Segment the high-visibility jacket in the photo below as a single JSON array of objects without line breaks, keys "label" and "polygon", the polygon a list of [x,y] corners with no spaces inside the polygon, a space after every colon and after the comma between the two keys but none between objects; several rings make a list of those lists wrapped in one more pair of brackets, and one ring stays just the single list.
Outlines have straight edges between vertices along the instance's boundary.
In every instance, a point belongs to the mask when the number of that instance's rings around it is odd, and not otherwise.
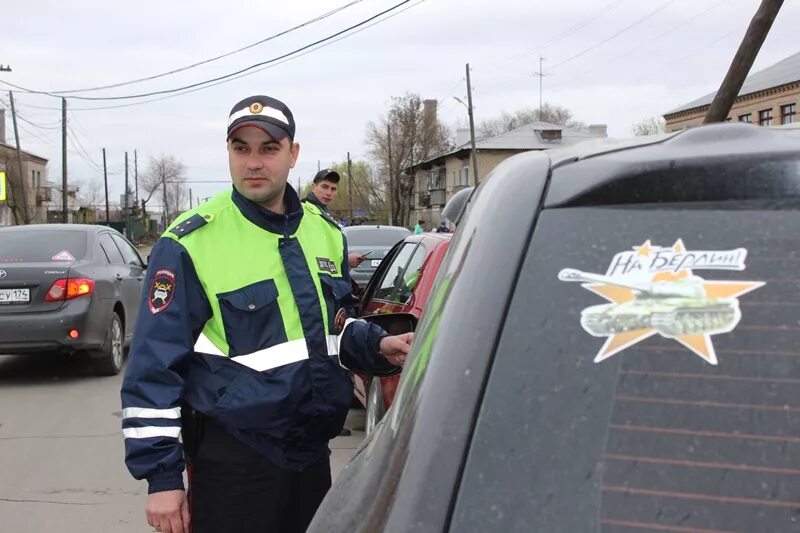
[{"label": "high-visibility jacket", "polygon": [[179,217],[158,241],[151,254],[139,318],[122,387],[123,421],[127,466],[136,479],[147,478],[152,492],[182,488],[183,454],[179,438],[182,407],[186,405],[218,421],[232,433],[280,467],[299,471],[330,453],[326,443],[341,430],[352,396],[352,385],[345,367],[368,373],[385,372],[388,364],[379,356],[378,345],[385,332],[377,326],[355,320],[338,337],[334,321],[338,311],[352,306],[345,239],[335,221],[311,203],[301,203],[295,191],[287,185],[285,196],[286,214],[275,214],[244,198],[236,191],[223,193]]}]

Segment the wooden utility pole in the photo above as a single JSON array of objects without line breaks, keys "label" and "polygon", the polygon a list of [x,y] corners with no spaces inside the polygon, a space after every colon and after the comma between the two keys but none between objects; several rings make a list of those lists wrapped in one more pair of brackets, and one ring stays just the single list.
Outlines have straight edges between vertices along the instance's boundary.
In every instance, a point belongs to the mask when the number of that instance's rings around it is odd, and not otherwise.
[{"label": "wooden utility pole", "polygon": [[137,151],[135,148],[134,153],[134,171],[135,193],[135,200],[134,205],[138,205],[139,201],[138,190],[138,160]]},{"label": "wooden utility pole", "polygon": [[62,219],[63,224],[68,222],[68,192],[67,163],[67,106],[66,99],[62,97],[62,208],[63,210]]},{"label": "wooden utility pole", "polygon": [[542,65],[544,58],[540,56],[539,61],[539,71],[535,73],[539,78],[539,121],[542,121],[543,111],[543,80],[544,74],[543,70]]},{"label": "wooden utility pole", "polygon": [[103,155],[103,168],[104,176],[105,198],[105,204],[106,222],[108,226],[110,222],[109,204],[108,187],[107,167],[106,160],[106,152],[105,148],[102,149]]},{"label": "wooden utility pole", "polygon": [[352,205],[353,193],[353,183],[351,165],[350,153],[347,152],[348,179],[348,188],[349,210],[349,225],[353,225],[353,209]]},{"label": "wooden utility pole", "polygon": [[478,168],[475,137],[474,120],[470,75],[470,68],[468,62],[466,65],[466,78],[468,102],[468,111],[470,128],[471,144],[471,155],[474,177],[474,182],[476,188],[479,184]]},{"label": "wooden utility pole", "polygon": [[783,0],[763,0],[749,26],[725,77],[704,119],[704,123],[724,122],[727,117],[770,30],[783,3]]},{"label": "wooden utility pole", "polygon": [[189,199],[190,209],[194,208],[193,207],[192,189],[190,187],[189,190]]},{"label": "wooden utility pole", "polygon": [[[9,90],[9,96],[12,115],[12,120],[15,137],[16,149],[18,168],[18,180],[19,190],[14,190],[16,187],[11,188],[13,191],[14,205],[14,211],[16,222],[20,223],[20,217],[23,224],[30,224],[30,215],[28,209],[27,195],[25,188],[25,177],[23,170],[21,152],[13,93]],[[11,182],[9,175],[9,183]]]},{"label": "wooden utility pole", "polygon": [[126,227],[126,236],[129,240],[131,239],[130,216],[130,198],[128,166],[128,153],[126,150],[125,155],[125,187],[124,206],[124,210]]},{"label": "wooden utility pole", "polygon": [[387,122],[387,139],[388,161],[389,185],[389,224],[394,226],[394,183],[392,161],[392,152],[391,129],[391,125]]}]

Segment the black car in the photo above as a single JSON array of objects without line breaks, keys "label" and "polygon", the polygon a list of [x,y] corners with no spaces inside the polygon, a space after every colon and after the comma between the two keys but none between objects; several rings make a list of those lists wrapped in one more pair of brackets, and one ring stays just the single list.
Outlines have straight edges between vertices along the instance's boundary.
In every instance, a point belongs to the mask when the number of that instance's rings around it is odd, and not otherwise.
[{"label": "black car", "polygon": [[456,231],[417,333],[393,406],[337,479],[311,525],[309,532],[646,532],[800,532],[800,240],[800,132],[728,123],[624,143],[597,143],[549,153],[525,153],[502,163],[476,190]]},{"label": "black car", "polygon": [[0,354],[19,354],[37,352],[89,353],[99,374],[110,375],[118,373],[122,367],[124,349],[130,342],[138,311],[145,271],[145,265],[134,247],[117,231],[103,226],[50,224],[0,228]]}]

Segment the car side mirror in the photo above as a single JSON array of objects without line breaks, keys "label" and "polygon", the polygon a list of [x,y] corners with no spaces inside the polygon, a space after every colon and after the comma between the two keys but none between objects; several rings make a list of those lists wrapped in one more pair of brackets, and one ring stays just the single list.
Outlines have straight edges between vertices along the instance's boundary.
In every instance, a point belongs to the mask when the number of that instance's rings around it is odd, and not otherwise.
[{"label": "car side mirror", "polygon": [[398,335],[415,331],[418,321],[417,317],[409,313],[388,313],[384,314],[378,314],[365,316],[360,318],[379,326],[391,335]]}]

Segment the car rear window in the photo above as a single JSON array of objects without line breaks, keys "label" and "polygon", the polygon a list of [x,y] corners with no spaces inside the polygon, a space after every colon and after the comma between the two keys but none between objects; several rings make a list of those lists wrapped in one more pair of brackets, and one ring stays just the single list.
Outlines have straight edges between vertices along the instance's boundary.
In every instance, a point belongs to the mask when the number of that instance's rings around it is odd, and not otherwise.
[{"label": "car rear window", "polygon": [[390,247],[402,240],[412,232],[403,228],[395,228],[387,227],[385,228],[345,228],[344,232],[347,238],[348,246],[377,246]]},{"label": "car rear window", "polygon": [[39,230],[17,230],[0,233],[0,263],[41,262],[68,262],[83,259],[86,254],[87,246],[87,235],[84,231],[64,230],[43,231]]},{"label": "car rear window", "polygon": [[800,294],[800,213],[791,210],[769,211],[743,203],[729,211],[716,204],[697,209],[657,206],[549,210],[541,215],[510,306],[475,431],[452,524],[452,531],[702,531],[797,531],[800,526]]}]

